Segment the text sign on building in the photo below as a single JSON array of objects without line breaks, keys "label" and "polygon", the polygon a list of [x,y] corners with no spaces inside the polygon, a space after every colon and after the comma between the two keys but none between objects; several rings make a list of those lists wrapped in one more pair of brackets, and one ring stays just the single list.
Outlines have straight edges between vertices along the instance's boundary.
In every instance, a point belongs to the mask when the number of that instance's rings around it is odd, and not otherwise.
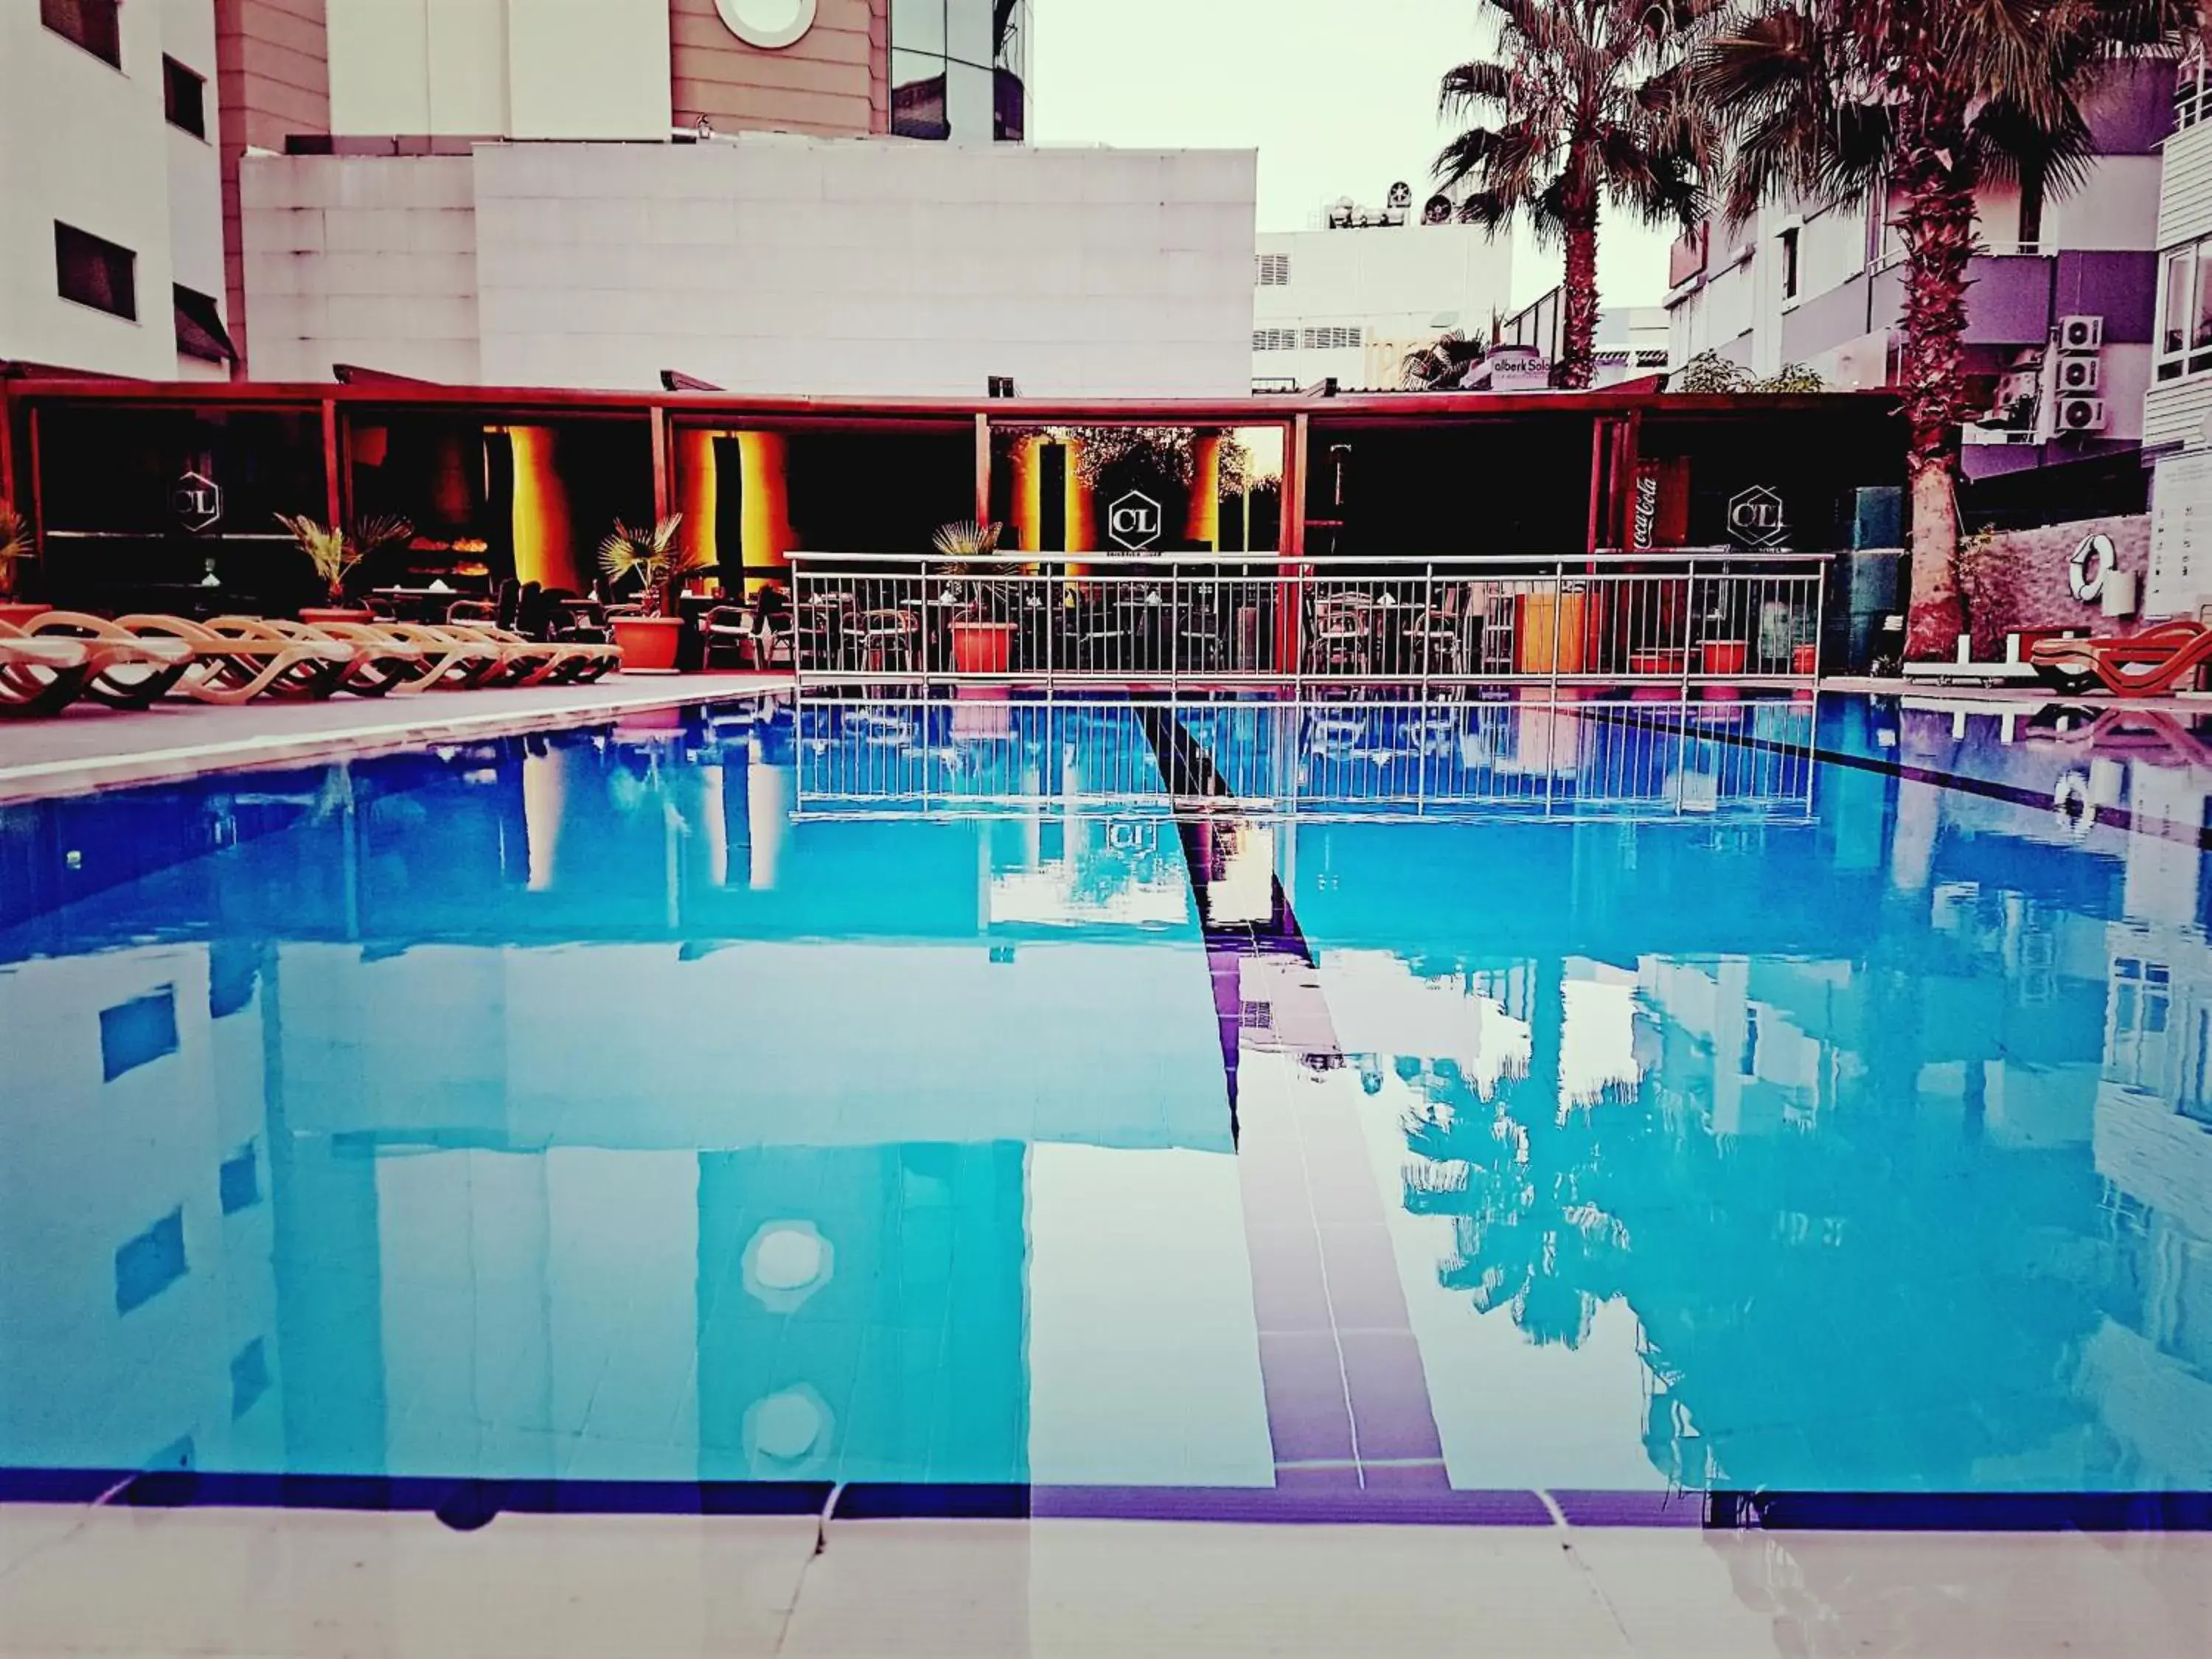
[{"label": "text sign on building", "polygon": [[1163,513],[1159,503],[1142,492],[1133,490],[1116,499],[1109,507],[1108,532],[1110,539],[1122,548],[1133,552],[1149,550],[1157,545],[1163,530]]},{"label": "text sign on building", "polygon": [[222,517],[222,494],[219,486],[199,471],[187,471],[176,481],[170,495],[171,512],[179,527],[189,534],[200,534],[213,527]]},{"label": "text sign on building", "polygon": [[1730,538],[1746,547],[1763,549],[1778,548],[1786,541],[1789,533],[1782,496],[1769,486],[1753,486],[1730,498],[1727,511],[1727,527]]}]

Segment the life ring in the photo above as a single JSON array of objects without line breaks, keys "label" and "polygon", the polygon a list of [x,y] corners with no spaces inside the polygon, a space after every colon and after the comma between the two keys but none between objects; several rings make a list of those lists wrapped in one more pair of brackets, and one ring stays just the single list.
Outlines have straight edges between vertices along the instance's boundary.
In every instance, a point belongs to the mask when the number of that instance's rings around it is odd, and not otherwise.
[{"label": "life ring", "polygon": [[2085,840],[2096,823],[2097,807],[2091,796],[2087,775],[2076,768],[2061,775],[2054,790],[2051,811],[2060,828],[2075,841]]},{"label": "life ring", "polygon": [[2101,596],[2107,576],[2117,568],[2117,552],[2110,535],[2094,532],[2079,543],[2069,560],[2069,590],[2077,602],[2094,603]]}]

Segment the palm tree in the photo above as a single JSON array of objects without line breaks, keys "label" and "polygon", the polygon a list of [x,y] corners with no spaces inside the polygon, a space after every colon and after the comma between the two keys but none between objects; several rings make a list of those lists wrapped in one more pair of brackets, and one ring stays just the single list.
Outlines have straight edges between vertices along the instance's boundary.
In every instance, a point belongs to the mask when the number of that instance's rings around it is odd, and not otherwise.
[{"label": "palm tree", "polygon": [[1438,155],[1434,172],[1447,188],[1471,183],[1459,216],[1494,230],[1525,209],[1540,236],[1565,242],[1563,338],[1553,383],[1577,389],[1590,384],[1598,306],[1597,245],[1601,210],[1607,203],[1650,222],[1693,225],[1702,210],[1701,179],[1710,152],[1711,127],[1686,86],[1690,27],[1721,0],[1482,0],[1499,18],[1496,56],[1454,67],[1443,79],[1440,106],[1447,119],[1485,118],[1455,137]]},{"label": "palm tree", "polygon": [[1962,349],[1978,185],[2019,178],[2058,191],[2079,181],[2092,144],[2078,99],[2118,50],[2166,46],[2197,13],[2194,0],[1740,0],[1696,53],[1694,82],[1731,128],[1726,212],[1740,225],[1768,200],[1851,201],[1887,188],[1906,266],[1899,382],[1910,428],[1908,476],[1912,495],[1911,655],[1948,655],[1965,621],[1956,568],[1959,531],[1954,488],[1960,422],[1970,410]]},{"label": "palm tree", "polygon": [[1486,347],[1455,330],[1442,334],[1436,341],[1407,353],[1401,362],[1401,383],[1410,390],[1449,390],[1461,388],[1468,372],[1486,359]]}]

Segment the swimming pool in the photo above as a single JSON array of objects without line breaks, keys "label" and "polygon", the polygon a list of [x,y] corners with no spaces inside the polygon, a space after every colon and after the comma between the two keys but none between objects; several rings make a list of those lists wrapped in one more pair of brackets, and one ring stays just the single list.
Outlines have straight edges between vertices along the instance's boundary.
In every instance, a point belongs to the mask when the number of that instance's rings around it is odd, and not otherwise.
[{"label": "swimming pool", "polygon": [[579,1506],[852,1490],[888,1504],[997,1500],[1066,1512],[1700,1517],[1746,1492],[2023,1499],[2212,1489],[2212,974],[2206,734],[2168,716],[1917,708],[1828,696],[1812,702],[1074,704],[764,702],[0,810],[0,1462],[17,1492],[182,1473],[233,1492],[513,1482]]}]

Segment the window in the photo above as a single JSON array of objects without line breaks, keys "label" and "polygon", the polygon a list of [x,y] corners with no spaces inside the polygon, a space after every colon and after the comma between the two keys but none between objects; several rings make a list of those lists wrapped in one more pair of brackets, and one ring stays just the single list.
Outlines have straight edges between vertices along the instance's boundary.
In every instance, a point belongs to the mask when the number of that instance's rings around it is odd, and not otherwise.
[{"label": "window", "polygon": [[65,38],[112,66],[120,68],[119,0],[40,0],[41,21],[48,29]]},{"label": "window", "polygon": [[1026,129],[1027,0],[892,0],[890,20],[891,128],[897,136],[935,140],[985,138],[1018,143]]},{"label": "window", "polygon": [[251,1141],[231,1158],[221,1163],[218,1171],[218,1187],[222,1212],[228,1216],[254,1206],[260,1202],[257,1145]]},{"label": "window", "polygon": [[1796,298],[1800,289],[1799,229],[1792,227],[1781,232],[1779,237],[1782,297],[1785,301]]},{"label": "window", "polygon": [[267,1392],[270,1381],[264,1340],[257,1336],[238,1352],[231,1363],[232,1395],[232,1419],[242,1419]]},{"label": "window", "polygon": [[100,1022],[103,1081],[112,1081],[132,1070],[178,1051],[179,1046],[173,987],[164,987],[158,991],[100,1012]]},{"label": "window", "polygon": [[177,348],[181,355],[214,362],[235,362],[238,355],[223,324],[219,307],[215,298],[179,285],[173,285],[173,299]]},{"label": "window", "polygon": [[1290,281],[1290,255],[1278,253],[1255,255],[1255,287],[1287,286]]},{"label": "window", "polygon": [[181,1208],[173,1210],[145,1231],[118,1249],[114,1259],[115,1304],[118,1313],[127,1313],[144,1304],[183,1277],[188,1270]]},{"label": "window", "polygon": [[1297,334],[1295,329],[1256,329],[1253,335],[1253,348],[1255,351],[1285,350],[1296,349],[1297,343]]},{"label": "window", "polygon": [[2171,974],[2167,965],[2122,957],[2114,960],[2110,984],[2110,1009],[2105,1074],[2106,1080],[2135,1088],[2159,1088],[2164,1077],[2171,991]]},{"label": "window", "polygon": [[1343,326],[1333,325],[1307,328],[1303,332],[1303,344],[1306,349],[1357,349],[1364,343],[1364,330],[1360,325]]},{"label": "window", "polygon": [[173,58],[163,57],[165,112],[168,124],[198,138],[206,138],[204,78]]},{"label": "window", "polygon": [[2163,258],[2155,356],[2157,380],[2166,381],[2212,369],[2212,236],[2168,252]]},{"label": "window", "polygon": [[2173,97],[2174,122],[2177,130],[2191,126],[2212,115],[2212,77],[2208,76],[2208,60],[2203,50],[2192,50],[2184,59],[2178,69]]},{"label": "window", "polygon": [[57,221],[54,231],[59,296],[131,320],[136,320],[135,256],[130,250]]}]

